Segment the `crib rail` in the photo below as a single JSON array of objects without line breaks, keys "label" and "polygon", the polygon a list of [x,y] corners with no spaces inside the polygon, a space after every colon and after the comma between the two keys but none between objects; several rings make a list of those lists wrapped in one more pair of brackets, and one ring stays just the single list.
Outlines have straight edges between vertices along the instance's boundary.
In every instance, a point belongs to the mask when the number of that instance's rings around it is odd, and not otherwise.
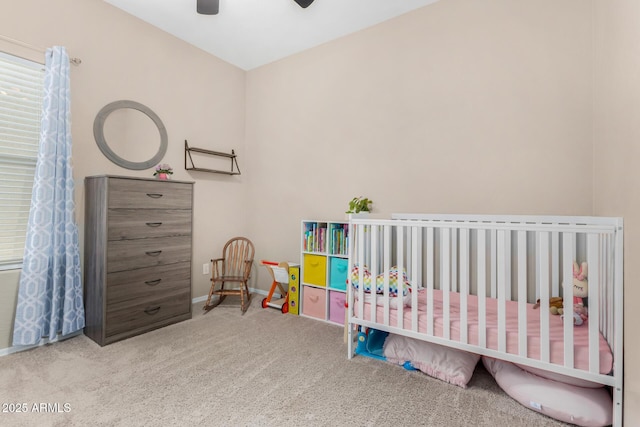
[{"label": "crib rail", "polygon": [[[622,218],[580,217],[434,215],[396,214],[390,220],[354,219],[351,223],[349,271],[359,265],[357,283],[364,284],[367,269],[373,283],[366,316],[364,286],[349,286],[348,305],[349,333],[356,324],[416,338],[612,386],[614,390],[614,400],[621,416],[622,394],[622,360],[623,278],[622,274],[623,224]],[[575,328],[571,314],[564,316],[562,327],[563,356],[561,361],[551,359],[549,298],[573,295],[573,264],[577,259],[588,263],[588,366],[578,370],[574,346]],[[405,270],[410,287],[410,304],[406,306],[391,295],[389,273],[395,267]],[[539,327],[540,345],[535,355],[529,347],[528,333],[533,317],[529,307],[539,299]],[[613,352],[613,374],[601,373],[600,338],[601,333]],[[497,343],[489,343],[487,332],[487,304],[497,304]],[[508,315],[517,310],[517,349],[508,348],[509,330],[513,331],[514,325],[508,323]],[[434,299],[435,292],[442,296],[442,333],[436,333]],[[469,315],[477,316],[477,326],[470,327]],[[378,281],[382,282],[382,293],[373,291]],[[353,354],[352,337],[349,341],[349,358]],[[460,313],[451,308],[454,297]],[[391,321],[394,302],[396,323]],[[421,294],[427,295],[424,302],[419,300]],[[417,308],[422,304],[426,307],[423,312]],[[419,322],[426,316],[425,325]]]}]

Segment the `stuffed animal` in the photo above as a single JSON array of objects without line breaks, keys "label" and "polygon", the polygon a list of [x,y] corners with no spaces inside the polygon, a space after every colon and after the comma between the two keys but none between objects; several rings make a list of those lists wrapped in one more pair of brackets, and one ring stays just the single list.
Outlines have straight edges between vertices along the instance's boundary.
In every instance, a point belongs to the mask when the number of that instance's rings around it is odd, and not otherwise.
[{"label": "stuffed animal", "polygon": [[[588,297],[587,264],[585,261],[579,267],[576,261],[573,264],[573,300],[572,298],[573,309],[574,325],[578,326],[583,324],[588,317],[588,311],[583,299]],[[554,315],[564,315],[564,302],[562,297],[553,297],[549,299],[550,313]],[[539,308],[539,299],[534,306],[534,308]]]},{"label": "stuffed animal", "polygon": [[[573,310],[574,325],[578,326],[583,324],[588,318],[588,312],[583,299],[588,297],[587,262],[582,262],[580,266],[574,260],[573,269],[573,298],[572,302]],[[564,315],[564,309],[559,310],[559,314]]]},{"label": "stuffed animal", "polygon": [[[551,297],[549,300],[550,313],[555,315],[558,314],[558,310],[562,310],[563,304],[563,298],[561,297]],[[533,308],[535,309],[539,308],[540,304],[539,298]]]}]

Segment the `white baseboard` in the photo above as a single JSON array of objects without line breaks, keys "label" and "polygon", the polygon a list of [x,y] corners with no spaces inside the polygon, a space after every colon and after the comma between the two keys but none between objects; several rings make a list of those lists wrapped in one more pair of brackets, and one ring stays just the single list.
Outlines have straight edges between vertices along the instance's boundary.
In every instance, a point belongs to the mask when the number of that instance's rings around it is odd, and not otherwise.
[{"label": "white baseboard", "polygon": [[0,349],[0,357],[28,350],[57,342],[63,341],[70,338],[83,334],[83,331],[77,331],[65,336],[64,337],[60,335],[53,339],[43,338],[40,343],[32,345],[18,346],[14,346],[2,349]]},{"label": "white baseboard", "polygon": [[205,301],[208,297],[208,295],[202,295],[204,296],[197,297],[192,299],[192,304],[194,304]]}]

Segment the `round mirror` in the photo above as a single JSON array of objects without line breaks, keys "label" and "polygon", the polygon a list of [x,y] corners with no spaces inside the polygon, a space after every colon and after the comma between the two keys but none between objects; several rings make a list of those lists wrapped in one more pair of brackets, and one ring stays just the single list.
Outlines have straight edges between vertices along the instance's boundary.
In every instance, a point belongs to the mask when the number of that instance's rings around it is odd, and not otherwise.
[{"label": "round mirror", "polygon": [[[160,118],[149,108],[137,102],[125,100],[121,100],[108,104],[99,111],[94,122],[94,134],[98,147],[106,157],[116,164],[127,169],[138,170],[148,169],[160,163],[166,152],[168,144],[168,138],[166,130]],[[153,142],[158,140],[159,134],[159,144]],[[106,140],[112,141],[110,146]],[[158,147],[156,152],[154,147]]]}]

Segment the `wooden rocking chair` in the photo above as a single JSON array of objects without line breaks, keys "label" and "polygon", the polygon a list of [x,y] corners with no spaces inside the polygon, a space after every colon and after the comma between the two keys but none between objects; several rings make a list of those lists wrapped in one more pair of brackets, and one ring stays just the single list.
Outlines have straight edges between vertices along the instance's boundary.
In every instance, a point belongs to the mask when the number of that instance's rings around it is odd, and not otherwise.
[{"label": "wooden rocking chair", "polygon": [[[249,239],[242,237],[236,237],[231,239],[224,245],[222,258],[212,259],[212,283],[208,297],[203,309],[207,312],[221,303],[227,295],[239,295],[241,299],[241,306],[242,314],[244,314],[250,302],[250,295],[248,287],[248,282],[253,262],[254,254],[254,245]],[[239,289],[225,288],[225,283],[239,283]],[[219,300],[212,305],[211,300],[214,295],[219,296]],[[245,296],[246,295],[247,303],[245,306]],[[219,285],[219,289],[215,288]]]}]

